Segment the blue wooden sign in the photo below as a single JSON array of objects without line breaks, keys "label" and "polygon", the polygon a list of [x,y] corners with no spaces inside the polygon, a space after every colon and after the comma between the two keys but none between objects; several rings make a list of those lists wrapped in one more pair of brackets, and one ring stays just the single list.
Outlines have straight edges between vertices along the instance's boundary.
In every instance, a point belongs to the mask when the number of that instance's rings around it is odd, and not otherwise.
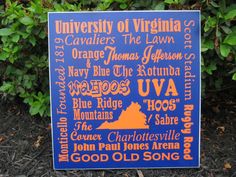
[{"label": "blue wooden sign", "polygon": [[200,11],[140,11],[116,12],[64,12],[60,13],[50,12],[48,16],[49,35],[50,81],[52,129],[53,145],[54,169],[98,169],[131,168],[156,168],[199,167],[200,161],[200,49]]}]

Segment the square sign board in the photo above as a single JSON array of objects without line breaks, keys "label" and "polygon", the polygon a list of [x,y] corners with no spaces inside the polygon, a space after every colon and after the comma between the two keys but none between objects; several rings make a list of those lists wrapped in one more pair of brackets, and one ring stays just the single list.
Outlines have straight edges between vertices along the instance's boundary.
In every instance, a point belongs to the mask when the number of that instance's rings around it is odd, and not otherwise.
[{"label": "square sign board", "polygon": [[50,86],[54,169],[93,169],[136,168],[156,168],[199,167],[200,161],[199,155],[200,127],[200,11],[142,11],[120,12],[77,12],[49,13]]}]

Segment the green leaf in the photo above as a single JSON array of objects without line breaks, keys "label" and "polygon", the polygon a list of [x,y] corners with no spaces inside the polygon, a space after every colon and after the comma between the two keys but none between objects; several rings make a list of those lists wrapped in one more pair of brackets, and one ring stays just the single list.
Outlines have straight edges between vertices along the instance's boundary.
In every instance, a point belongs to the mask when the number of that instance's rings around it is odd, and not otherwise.
[{"label": "green leaf", "polygon": [[210,29],[215,27],[217,22],[216,18],[214,17],[210,17],[210,15],[205,23],[204,30],[204,32],[206,32],[210,30]]},{"label": "green leaf", "polygon": [[25,103],[32,104],[33,102],[33,98],[32,97],[28,97],[24,99],[23,102]]},{"label": "green leaf", "polygon": [[44,107],[43,109],[42,107],[39,111],[40,116],[42,117],[45,111]]},{"label": "green leaf", "polygon": [[213,1],[211,1],[210,4],[214,7],[216,8],[220,6]]},{"label": "green leaf", "polygon": [[186,3],[186,0],[175,0],[177,4],[178,3],[182,5]]},{"label": "green leaf", "polygon": [[220,44],[220,52],[223,57],[227,57],[229,55],[231,48],[230,50],[230,46],[224,44]]},{"label": "green leaf", "polygon": [[32,32],[33,27],[34,26],[30,25],[26,27],[26,32],[29,34],[33,33]]},{"label": "green leaf", "polygon": [[232,31],[229,27],[225,26],[221,26],[222,30],[227,34],[230,34]]},{"label": "green leaf", "polygon": [[228,13],[224,16],[225,20],[229,20],[234,19],[234,18],[236,15],[236,9],[233,9],[228,12],[226,12]]},{"label": "green leaf", "polygon": [[120,4],[120,8],[123,9],[125,9],[129,6],[127,4],[123,3],[124,4]]},{"label": "green leaf", "polygon": [[18,45],[17,45],[13,48],[12,53],[15,53],[19,51],[20,50],[20,46]]},{"label": "green leaf", "polygon": [[12,37],[12,41],[17,43],[19,41],[20,37],[20,35],[16,34],[15,33]]},{"label": "green leaf", "polygon": [[225,39],[224,38],[224,43],[227,44],[232,45],[236,45],[236,34],[234,33],[230,33],[232,34],[227,35]]},{"label": "green leaf", "polygon": [[162,2],[161,2],[157,4],[154,9],[157,10],[164,10],[165,8],[165,4]]},{"label": "green leaf", "polygon": [[174,4],[175,2],[175,0],[165,0],[164,2],[168,4]]},{"label": "green leaf", "polygon": [[38,92],[38,96],[40,100],[41,100],[41,99],[43,96],[42,92]]},{"label": "green leaf", "polygon": [[9,53],[4,51],[3,50],[0,54],[0,60],[4,61],[9,57]]},{"label": "green leaf", "polygon": [[34,24],[34,20],[30,17],[28,16],[26,16],[19,19],[19,21],[23,24],[27,26],[28,25],[30,25]]},{"label": "green leaf", "polygon": [[41,103],[37,101],[36,102],[32,102],[34,103],[32,104],[29,111],[31,115],[35,115],[39,113],[41,105]]},{"label": "green leaf", "polygon": [[0,29],[0,36],[8,36],[14,33],[12,30],[13,29],[7,28],[4,28]]},{"label": "green leaf", "polygon": [[29,111],[31,115],[36,115],[39,111],[39,109],[31,106]]},{"label": "green leaf", "polygon": [[15,58],[11,57],[9,59],[10,63],[12,63],[13,64],[15,60]]},{"label": "green leaf", "polygon": [[211,62],[210,65],[209,65],[205,68],[207,73],[210,75],[212,75],[212,71],[216,70],[217,69],[216,64],[215,62]]},{"label": "green leaf", "polygon": [[2,83],[4,84],[0,87],[0,91],[5,92],[11,89],[13,86],[11,83]]},{"label": "green leaf", "polygon": [[216,28],[216,37],[219,38],[221,37],[222,33],[220,32],[218,28]]},{"label": "green leaf", "polygon": [[39,37],[42,39],[44,39],[46,36],[45,31],[43,30],[39,33]]},{"label": "green leaf", "polygon": [[44,23],[47,22],[47,15],[46,14],[42,14],[39,16],[40,22],[40,23]]},{"label": "green leaf", "polygon": [[236,73],[234,73],[232,77],[232,80],[236,80]]},{"label": "green leaf", "polygon": [[30,43],[34,46],[36,45],[36,40],[34,36],[31,36],[29,39]]},{"label": "green leaf", "polygon": [[206,18],[202,13],[201,16],[201,21],[205,20]]},{"label": "green leaf", "polygon": [[16,14],[12,14],[8,16],[8,19],[13,20],[17,18],[17,15]]},{"label": "green leaf", "polygon": [[24,82],[24,86],[28,89],[30,89],[32,86],[32,82],[30,81],[26,81],[28,82]]},{"label": "green leaf", "polygon": [[208,50],[209,49],[213,49],[214,47],[214,42],[211,40],[202,40],[201,48],[201,52],[204,52]]}]

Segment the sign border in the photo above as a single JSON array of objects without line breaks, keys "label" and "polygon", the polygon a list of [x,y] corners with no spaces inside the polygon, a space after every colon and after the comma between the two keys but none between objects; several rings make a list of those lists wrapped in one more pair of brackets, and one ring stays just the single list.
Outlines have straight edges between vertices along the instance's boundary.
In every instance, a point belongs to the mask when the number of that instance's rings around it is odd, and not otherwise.
[{"label": "sign border", "polygon": [[[49,78],[49,82],[50,100],[50,104],[51,134],[52,148],[53,168],[55,170],[93,170],[114,169],[176,169],[191,168],[189,169],[196,168],[200,168],[201,164],[201,148],[200,144],[201,142],[201,10],[129,10],[131,11],[126,10],[124,11],[72,11],[58,12],[50,11],[47,13],[48,23],[48,48]],[[51,83],[52,85],[51,78],[51,73],[50,44],[50,31],[49,18],[50,14],[55,14],[62,13],[66,14],[71,13],[79,13],[83,14],[90,13],[126,13],[128,12],[130,13],[135,12],[143,13],[158,12],[163,12],[167,13],[176,12],[182,13],[183,12],[191,13],[194,12],[198,12],[199,16],[198,22],[199,24],[199,74],[200,72],[199,81],[199,120],[198,124],[199,122],[198,149],[198,153],[199,157],[198,158],[198,164],[195,166],[190,166],[170,167],[129,167],[125,168],[125,167],[110,168],[106,167],[100,168],[71,168],[57,168],[55,167],[54,150],[54,140],[52,110],[52,88]]]}]

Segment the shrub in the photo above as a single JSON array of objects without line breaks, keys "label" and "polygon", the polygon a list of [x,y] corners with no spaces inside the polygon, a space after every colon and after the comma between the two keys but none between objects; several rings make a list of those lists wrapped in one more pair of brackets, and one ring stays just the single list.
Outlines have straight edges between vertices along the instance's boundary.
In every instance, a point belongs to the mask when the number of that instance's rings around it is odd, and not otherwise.
[{"label": "shrub", "polygon": [[19,98],[25,103],[29,105],[29,111],[31,115],[49,116],[48,58],[47,35],[47,11],[70,11],[93,10],[141,10],[145,9],[152,10],[177,9],[201,9],[202,29],[202,83],[203,93],[209,89],[213,89],[220,90],[225,83],[229,83],[229,80],[236,80],[236,28],[235,24],[236,14],[236,4],[233,4],[233,1],[209,1],[169,0],[158,2],[141,0],[104,0],[100,1],[96,0],[84,1],[71,0],[65,1],[47,0],[21,0],[15,1],[7,0],[0,8],[0,74],[1,78],[0,83],[0,93],[1,99],[14,99]]}]

